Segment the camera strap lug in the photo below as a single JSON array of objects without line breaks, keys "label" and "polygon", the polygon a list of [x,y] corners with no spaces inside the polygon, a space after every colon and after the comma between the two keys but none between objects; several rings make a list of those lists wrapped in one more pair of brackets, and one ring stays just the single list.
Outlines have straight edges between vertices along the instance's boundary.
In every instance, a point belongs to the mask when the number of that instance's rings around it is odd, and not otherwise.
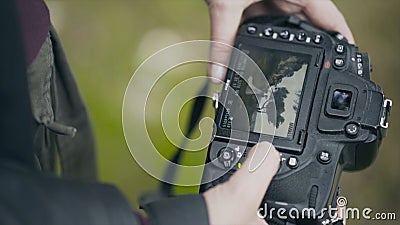
[{"label": "camera strap lug", "polygon": [[389,118],[392,107],[392,100],[388,99],[385,99],[383,103],[383,111],[380,120],[380,126],[385,129],[387,129],[389,125],[388,118]]}]

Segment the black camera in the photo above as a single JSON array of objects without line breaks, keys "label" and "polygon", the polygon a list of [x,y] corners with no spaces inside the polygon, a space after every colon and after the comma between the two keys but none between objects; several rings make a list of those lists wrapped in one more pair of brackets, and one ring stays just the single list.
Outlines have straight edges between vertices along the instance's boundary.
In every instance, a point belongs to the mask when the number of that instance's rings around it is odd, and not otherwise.
[{"label": "black camera", "polygon": [[[294,208],[300,210],[311,208],[320,215],[325,207],[335,206],[339,178],[342,171],[354,171],[361,170],[369,166],[375,158],[380,144],[388,126],[388,118],[392,104],[391,100],[387,99],[379,86],[370,80],[371,65],[368,53],[359,53],[357,47],[348,43],[344,37],[336,32],[322,31],[294,16],[268,16],[250,19],[240,26],[237,37],[235,47],[247,54],[259,67],[269,83],[269,87],[260,87],[260,83],[253,79],[251,73],[244,72],[247,82],[232,69],[227,72],[225,83],[230,88],[224,88],[220,94],[216,115],[213,141],[209,147],[206,161],[213,164],[204,170],[203,181],[213,180],[200,186],[200,193],[227,180],[240,166],[245,159],[247,151],[256,143],[265,140],[273,140],[273,144],[281,154],[281,166],[265,195],[263,204],[267,203],[268,207],[285,208],[287,213]],[[248,124],[247,129],[231,126],[239,107],[234,100],[238,96],[247,110]],[[269,120],[268,115],[270,106],[269,101],[271,94],[276,108],[275,119]],[[231,67],[236,68],[244,68],[246,63],[231,59]],[[291,219],[291,224],[303,224],[300,220]],[[287,222],[277,219],[274,224],[283,224]],[[275,129],[274,133],[269,132],[271,126]],[[244,134],[244,130],[251,131]],[[231,139],[234,132],[235,138]]]}]

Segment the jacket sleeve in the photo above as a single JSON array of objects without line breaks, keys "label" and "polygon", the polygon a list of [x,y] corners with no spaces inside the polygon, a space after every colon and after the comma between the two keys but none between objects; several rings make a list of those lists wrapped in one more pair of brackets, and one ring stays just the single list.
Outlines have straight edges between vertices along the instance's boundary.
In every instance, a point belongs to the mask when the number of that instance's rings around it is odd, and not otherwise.
[{"label": "jacket sleeve", "polygon": [[189,224],[194,225],[208,225],[208,215],[205,201],[203,195],[184,195],[176,197],[163,199],[156,201],[151,202],[141,206],[147,212],[151,225],[185,225]]},{"label": "jacket sleeve", "polygon": [[17,225],[21,224],[42,225],[106,225],[140,225],[139,219],[120,192],[114,186],[92,182],[85,182],[74,180],[62,179],[54,177],[45,176],[22,169],[14,164],[8,164],[8,162],[0,161],[0,224]]}]

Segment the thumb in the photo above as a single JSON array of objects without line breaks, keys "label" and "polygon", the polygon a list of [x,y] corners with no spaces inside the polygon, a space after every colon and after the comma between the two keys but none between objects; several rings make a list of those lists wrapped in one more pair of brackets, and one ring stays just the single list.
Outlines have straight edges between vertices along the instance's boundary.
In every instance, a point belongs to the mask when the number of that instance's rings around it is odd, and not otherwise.
[{"label": "thumb", "polygon": [[266,220],[261,218],[255,217],[253,221],[247,224],[254,225],[267,225],[269,224],[265,221]]},{"label": "thumb", "polygon": [[229,181],[230,184],[235,186],[235,189],[242,190],[246,190],[246,194],[241,201],[245,207],[250,207],[256,210],[259,206],[271,181],[275,175],[279,168],[280,164],[280,154],[271,143],[267,142],[261,142],[253,147],[250,151],[247,158],[242,167],[242,169],[240,169],[233,175]]},{"label": "thumb", "polygon": [[[279,167],[280,156],[273,146],[273,145],[267,142],[262,142],[253,147],[248,153],[248,157],[241,169],[240,169],[233,174],[228,181],[210,189],[205,192],[204,195],[208,211],[210,224],[245,224],[268,225],[256,215],[264,195],[271,181]],[[251,161],[257,159],[258,159],[259,165],[256,170],[250,170],[249,168]]]}]

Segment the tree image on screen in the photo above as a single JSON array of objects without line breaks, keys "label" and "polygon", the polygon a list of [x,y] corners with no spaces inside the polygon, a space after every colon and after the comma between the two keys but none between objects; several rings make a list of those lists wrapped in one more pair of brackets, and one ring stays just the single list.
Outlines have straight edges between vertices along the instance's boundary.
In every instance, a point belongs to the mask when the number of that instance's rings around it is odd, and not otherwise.
[{"label": "tree image on screen", "polygon": [[[250,55],[259,66],[266,78],[270,86],[266,87],[261,80],[257,80],[257,78],[249,75],[248,82],[241,87],[239,94],[244,101],[250,122],[250,130],[258,133],[271,134],[271,130],[275,129],[275,136],[287,137],[292,135],[294,125],[302,92],[302,88],[310,57],[307,55],[271,50],[264,51],[252,51]],[[275,115],[276,117],[271,117],[267,115]],[[272,111],[276,110],[275,114]]]}]

